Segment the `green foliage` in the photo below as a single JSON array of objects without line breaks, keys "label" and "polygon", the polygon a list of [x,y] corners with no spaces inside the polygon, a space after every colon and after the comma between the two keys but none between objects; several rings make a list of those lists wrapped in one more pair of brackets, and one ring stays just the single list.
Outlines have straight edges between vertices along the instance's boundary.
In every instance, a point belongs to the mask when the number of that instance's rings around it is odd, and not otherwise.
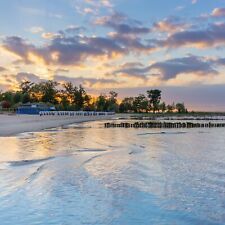
[{"label": "green foliage", "polygon": [[119,107],[119,111],[122,113],[133,112],[134,110],[134,103],[135,99],[132,97],[127,97],[129,98],[124,98],[121,103]]},{"label": "green foliage", "polygon": [[117,102],[117,98],[118,94],[116,92],[112,91],[110,93],[109,91],[109,96],[105,95],[106,94],[102,94],[97,98],[96,105],[96,110],[99,111],[113,111],[118,112],[119,110],[119,106]]},{"label": "green foliage", "polygon": [[13,103],[13,99],[14,93],[10,91],[6,91],[8,92],[3,93],[3,97],[2,100],[5,101],[12,103]]},{"label": "green foliage", "polygon": [[102,94],[97,98],[96,105],[96,110],[99,111],[107,111],[108,105],[107,96]]},{"label": "green foliage", "polygon": [[50,81],[50,80],[46,82],[42,82],[38,85],[41,87],[39,87],[41,92],[42,98],[41,97],[42,102],[46,103],[48,102],[53,104],[57,104],[57,102],[56,98],[55,98],[58,91],[56,88],[58,85],[58,83],[54,81]]},{"label": "green foliage", "polygon": [[185,113],[187,111],[184,105],[184,103],[177,103],[176,105],[176,109],[178,113]]},{"label": "green foliage", "polygon": [[119,105],[118,100],[118,93],[111,91],[107,94],[102,94],[95,99],[88,95],[86,91],[82,85],[76,86],[70,82],[64,83],[59,89],[59,85],[57,82],[49,80],[44,82],[37,83],[33,83],[29,81],[25,81],[21,82],[20,86],[20,90],[15,92],[12,91],[0,92],[0,102],[3,102],[5,107],[10,107],[15,108],[22,103],[37,102],[42,102],[46,104],[55,105],[56,109],[61,110],[74,110],[97,111],[111,111],[125,113],[146,113],[151,112],[155,113],[156,111],[164,113],[172,113],[177,111],[179,113],[183,113],[188,112],[183,103],[179,103],[170,105],[166,105],[166,103],[161,101],[161,91],[157,89],[147,91],[146,95],[140,94],[135,97],[127,97],[123,99]]},{"label": "green foliage", "polygon": [[166,104],[167,103],[163,102],[159,104],[159,109],[163,114],[167,109]]},{"label": "green foliage", "polygon": [[30,97],[28,93],[24,93],[22,96],[22,103],[24,104],[30,102]]},{"label": "green foliage", "polygon": [[31,91],[32,87],[32,86],[35,84],[31,82],[26,80],[27,81],[22,81],[20,85],[19,86],[22,93],[23,94],[28,93]]},{"label": "green foliage", "polygon": [[135,97],[135,99],[133,103],[134,104],[134,108],[135,112],[148,112],[148,108],[149,110],[148,106],[149,106],[148,100],[145,95],[141,94],[139,96]]},{"label": "green foliage", "polygon": [[21,102],[22,98],[22,94],[20,92],[16,92],[13,97],[13,101],[15,105],[16,104],[20,102]]},{"label": "green foliage", "polygon": [[170,113],[172,113],[175,109],[176,108],[174,103],[171,105],[167,105],[167,111]]},{"label": "green foliage", "polygon": [[151,106],[153,110],[153,114],[154,113],[159,110],[159,106],[161,99],[161,90],[156,89],[154,90],[148,90],[147,93],[150,103]]}]

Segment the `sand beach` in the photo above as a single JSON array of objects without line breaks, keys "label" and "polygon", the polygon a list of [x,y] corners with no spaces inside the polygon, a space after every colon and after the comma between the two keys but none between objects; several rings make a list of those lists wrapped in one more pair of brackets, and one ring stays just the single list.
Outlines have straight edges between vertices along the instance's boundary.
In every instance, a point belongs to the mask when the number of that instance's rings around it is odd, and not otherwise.
[{"label": "sand beach", "polygon": [[25,115],[7,115],[1,114],[0,117],[0,136],[8,136],[26,132],[29,132],[40,131],[44,129],[52,128],[75,123],[86,122],[91,121],[108,119],[112,118],[112,115],[108,115],[86,116],[53,116]]}]

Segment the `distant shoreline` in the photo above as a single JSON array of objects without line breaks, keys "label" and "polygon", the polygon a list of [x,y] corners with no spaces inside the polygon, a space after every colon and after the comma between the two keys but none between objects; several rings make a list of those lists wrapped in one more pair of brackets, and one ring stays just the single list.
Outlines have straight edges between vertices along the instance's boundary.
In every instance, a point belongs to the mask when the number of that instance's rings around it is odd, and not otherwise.
[{"label": "distant shoreline", "polygon": [[52,116],[54,117],[49,116],[29,115],[10,115],[0,114],[0,137],[11,136],[21,133],[30,132],[41,131],[41,130],[53,128],[71,124],[76,123],[92,121],[103,120],[111,119],[113,117],[111,116],[78,116],[74,117],[66,116]]}]

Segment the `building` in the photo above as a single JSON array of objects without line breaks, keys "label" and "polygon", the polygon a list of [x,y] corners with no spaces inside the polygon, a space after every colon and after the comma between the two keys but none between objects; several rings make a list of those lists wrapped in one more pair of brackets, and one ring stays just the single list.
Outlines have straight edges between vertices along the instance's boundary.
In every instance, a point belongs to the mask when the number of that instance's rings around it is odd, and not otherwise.
[{"label": "building", "polygon": [[42,111],[55,111],[55,107],[48,106],[42,103],[25,103],[27,104],[23,104],[17,108],[16,113],[19,114],[37,115],[39,115],[39,112]]}]

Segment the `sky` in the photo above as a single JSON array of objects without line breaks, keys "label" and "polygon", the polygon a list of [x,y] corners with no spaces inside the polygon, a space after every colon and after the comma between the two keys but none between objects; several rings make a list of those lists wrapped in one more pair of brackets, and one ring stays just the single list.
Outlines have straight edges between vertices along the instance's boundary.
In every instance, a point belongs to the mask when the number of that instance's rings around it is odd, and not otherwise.
[{"label": "sky", "polygon": [[0,90],[16,89],[21,81],[26,80],[37,82],[51,79],[60,83],[70,81],[77,85],[82,84],[90,93],[95,95],[113,90],[119,92],[119,99],[128,96],[135,96],[149,89],[160,88],[163,92],[163,98],[167,103],[178,102],[184,102],[190,110],[215,111],[225,111],[225,0],[117,0],[0,0]]}]

